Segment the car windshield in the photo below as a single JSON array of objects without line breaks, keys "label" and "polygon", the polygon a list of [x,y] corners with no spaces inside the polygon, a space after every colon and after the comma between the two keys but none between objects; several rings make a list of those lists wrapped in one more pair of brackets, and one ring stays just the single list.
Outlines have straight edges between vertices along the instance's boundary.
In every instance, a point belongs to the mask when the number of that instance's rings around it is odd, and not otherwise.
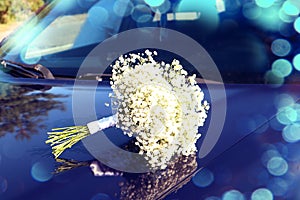
[{"label": "car windshield", "polygon": [[[46,6],[35,16],[2,43],[1,51],[3,59],[31,65],[41,64],[49,69],[55,77],[63,77],[76,78],[79,67],[90,52],[102,41],[126,30],[141,27],[161,27],[175,30],[185,34],[192,38],[205,48],[216,64],[225,83],[270,83],[297,82],[297,70],[292,71],[292,65],[288,60],[278,58],[291,55],[291,46],[288,40],[297,32],[288,29],[288,24],[278,17],[282,5],[278,3],[268,7],[260,7],[253,2],[217,0],[208,1],[194,0],[168,0],[164,1],[138,0],[54,0]],[[284,38],[280,40],[275,38]],[[187,68],[191,68],[186,64]]]}]

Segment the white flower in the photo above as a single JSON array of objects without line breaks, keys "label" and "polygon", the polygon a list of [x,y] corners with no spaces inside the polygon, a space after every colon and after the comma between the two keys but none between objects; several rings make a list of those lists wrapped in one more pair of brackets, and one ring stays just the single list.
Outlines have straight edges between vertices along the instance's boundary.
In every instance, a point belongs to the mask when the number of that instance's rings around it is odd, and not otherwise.
[{"label": "white flower", "polygon": [[200,136],[198,133],[198,127],[202,126],[207,116],[206,112],[209,108],[209,104],[205,101],[203,102],[204,95],[200,88],[196,83],[195,79],[195,75],[188,77],[186,72],[178,60],[174,60],[171,64],[162,62],[158,64],[152,56],[158,53],[146,50],[144,54],[130,54],[126,57],[121,56],[113,66],[113,74],[111,84],[114,93],[113,104],[118,105],[117,112],[117,127],[119,127],[129,136],[137,135],[135,144],[140,148],[139,154],[144,155],[149,164],[153,168],[159,168],[164,169],[172,157],[176,155],[190,155],[195,153],[196,149],[195,143]]}]

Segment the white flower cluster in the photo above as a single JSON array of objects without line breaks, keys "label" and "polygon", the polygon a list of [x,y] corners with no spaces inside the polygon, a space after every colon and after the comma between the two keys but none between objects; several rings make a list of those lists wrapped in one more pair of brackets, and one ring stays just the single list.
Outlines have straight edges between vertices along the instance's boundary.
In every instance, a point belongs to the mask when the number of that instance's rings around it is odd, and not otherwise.
[{"label": "white flower cluster", "polygon": [[125,134],[131,137],[135,135],[137,140],[136,144],[140,149],[140,154],[144,155],[152,168],[157,168],[164,169],[173,156],[180,155],[188,156],[197,151],[195,144],[197,140],[201,135],[198,132],[198,127],[204,124],[209,106],[207,102],[203,101],[204,95],[200,88],[196,83],[194,75],[190,77],[180,64],[178,60],[174,60],[170,65],[163,62],[157,63],[152,56],[158,53],[146,50],[144,54],[131,54],[122,56],[112,65],[113,71],[111,86],[114,92],[113,99],[113,106],[116,107],[117,127],[121,128]]}]

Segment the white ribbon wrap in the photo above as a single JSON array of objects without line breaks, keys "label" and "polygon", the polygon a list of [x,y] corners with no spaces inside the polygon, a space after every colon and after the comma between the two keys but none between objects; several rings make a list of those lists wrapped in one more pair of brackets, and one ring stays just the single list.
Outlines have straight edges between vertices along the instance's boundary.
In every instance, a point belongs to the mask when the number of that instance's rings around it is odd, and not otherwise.
[{"label": "white ribbon wrap", "polygon": [[99,120],[88,123],[87,126],[89,130],[90,134],[94,134],[98,132],[107,128],[115,126],[117,121],[115,120],[117,119],[115,115],[107,117],[106,117]]}]

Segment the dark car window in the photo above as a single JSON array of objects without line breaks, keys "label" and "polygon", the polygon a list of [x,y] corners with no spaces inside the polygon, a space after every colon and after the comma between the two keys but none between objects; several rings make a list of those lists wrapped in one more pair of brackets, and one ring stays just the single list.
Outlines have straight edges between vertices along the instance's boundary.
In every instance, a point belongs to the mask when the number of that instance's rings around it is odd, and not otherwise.
[{"label": "dark car window", "polygon": [[[176,30],[189,36],[203,46],[213,59],[220,71],[224,82],[231,83],[282,83],[284,78],[270,70],[272,65],[270,61],[276,58],[270,51],[271,45],[268,36],[275,18],[263,24],[263,19],[267,20],[271,10],[266,10],[266,15],[257,22],[249,19],[254,18],[255,10],[250,10],[251,2],[241,8],[241,2],[222,1],[178,0],[169,0],[158,6],[154,5],[156,1],[128,0],[70,0],[66,1],[54,0],[13,35],[4,42],[1,48],[5,59],[27,64],[41,64],[50,69],[54,76],[75,78],[78,70],[84,59],[93,48],[104,40],[123,31],[140,27],[161,27]],[[188,63],[184,63],[188,69],[193,68]],[[287,80],[296,81],[295,78]],[[274,35],[279,34],[273,31]]]}]

